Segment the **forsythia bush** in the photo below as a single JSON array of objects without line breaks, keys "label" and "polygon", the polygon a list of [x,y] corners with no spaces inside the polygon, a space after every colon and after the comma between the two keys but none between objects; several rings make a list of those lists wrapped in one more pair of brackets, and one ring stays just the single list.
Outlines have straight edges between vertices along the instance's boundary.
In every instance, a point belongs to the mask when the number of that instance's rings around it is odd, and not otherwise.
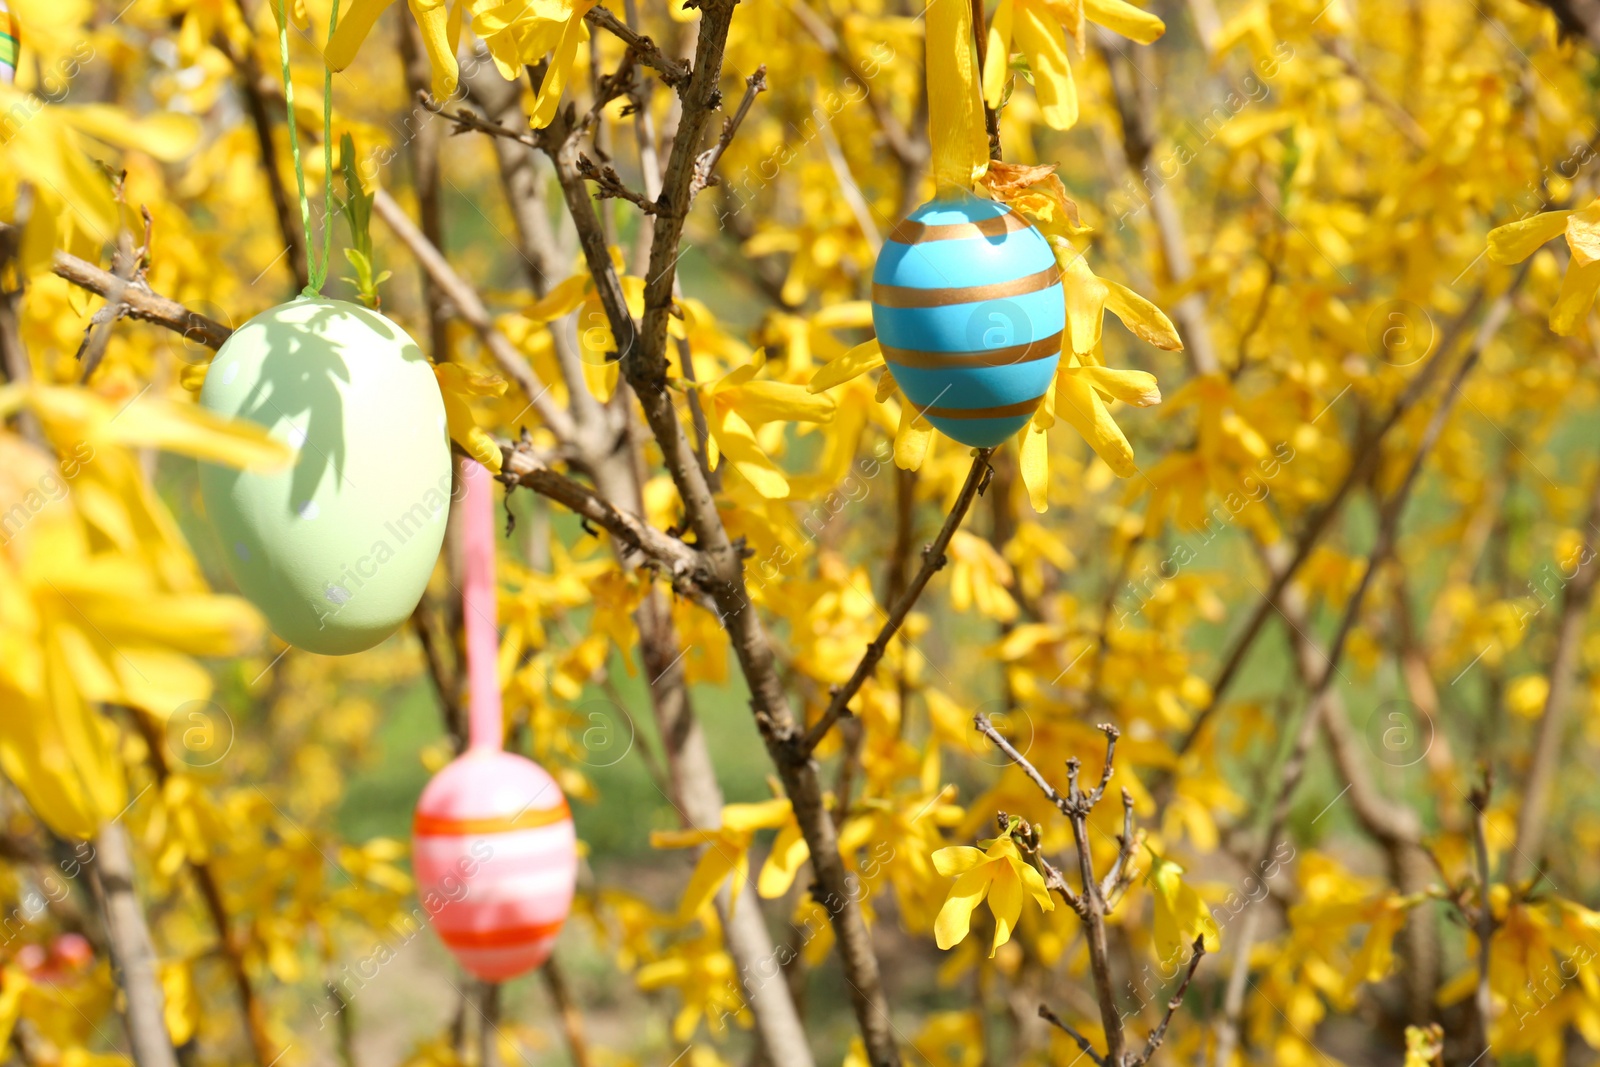
[{"label": "forsythia bush", "polygon": [[[1600,817],[1589,787],[1600,761],[1600,632],[1592,627],[1600,494],[1595,438],[1600,240],[1595,25],[1581,3],[1313,0],[930,0],[530,0],[353,0],[8,0],[21,33],[15,80],[0,97],[0,1061],[35,1067],[353,1064],[1025,1064],[1586,1063],[1600,1047]],[[459,456],[493,468],[504,486],[499,659],[508,746],[541,761],[573,800],[585,857],[574,914],[546,970],[498,990],[464,977],[432,941],[404,842],[416,791],[465,739],[460,566],[450,539],[411,624],[373,651],[335,660],[285,647],[228,584],[198,497],[195,461],[268,469],[293,457],[261,430],[204,413],[193,397],[227,331],[300,291],[320,261],[332,295],[382,306],[433,360]],[[954,444],[903,397],[872,330],[873,263],[911,209],[953,187],[1008,205],[1050,241],[1066,294],[1060,366],[1031,422],[993,452]]]}]

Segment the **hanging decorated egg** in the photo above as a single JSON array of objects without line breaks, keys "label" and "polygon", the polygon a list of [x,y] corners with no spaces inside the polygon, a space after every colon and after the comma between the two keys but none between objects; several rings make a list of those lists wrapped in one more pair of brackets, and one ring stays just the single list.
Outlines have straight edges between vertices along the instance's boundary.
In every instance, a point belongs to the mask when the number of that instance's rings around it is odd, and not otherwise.
[{"label": "hanging decorated egg", "polygon": [[553,778],[532,760],[494,748],[474,747],[445,767],[426,786],[417,805],[413,826],[413,863],[418,895],[438,935],[465,970],[484,980],[503,981],[540,966],[549,956],[572,904],[577,868],[576,836],[567,800]]},{"label": "hanging decorated egg", "polygon": [[206,374],[199,404],[220,416],[253,420],[299,451],[292,467],[262,473],[201,464],[200,487],[208,516],[218,535],[226,567],[241,592],[260,609],[279,638],[308,651],[333,655],[359,652],[378,644],[407,620],[418,602],[441,549],[452,485],[451,460],[443,403],[431,366],[415,342],[399,326],[365,307],[328,298],[301,298],[270,309],[244,323],[221,347]]},{"label": "hanging decorated egg", "polygon": [[0,83],[13,84],[20,57],[20,27],[15,12],[10,9],[6,0],[0,0]]},{"label": "hanging decorated egg", "polygon": [[920,413],[949,438],[973,447],[992,447],[1023,429],[1054,379],[1065,322],[1063,289],[1055,257],[1043,234],[1006,205],[964,194],[934,200],[915,210],[894,229],[880,251],[873,276],[872,316],[881,350],[899,388]]}]

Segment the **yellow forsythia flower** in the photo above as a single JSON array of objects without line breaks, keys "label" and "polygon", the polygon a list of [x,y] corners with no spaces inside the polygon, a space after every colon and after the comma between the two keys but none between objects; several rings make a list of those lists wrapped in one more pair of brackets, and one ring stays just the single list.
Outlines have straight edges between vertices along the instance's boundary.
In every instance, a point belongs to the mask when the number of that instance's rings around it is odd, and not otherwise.
[{"label": "yellow forsythia flower", "polygon": [[990,955],[1007,942],[1020,915],[1024,888],[1044,911],[1054,910],[1054,903],[1039,872],[1022,858],[1010,836],[1003,836],[993,841],[986,852],[966,845],[940,849],[931,856],[940,875],[957,878],[935,922],[936,941],[941,949],[948,949],[965,939],[970,929],[971,913],[986,896],[995,920],[996,929]]}]

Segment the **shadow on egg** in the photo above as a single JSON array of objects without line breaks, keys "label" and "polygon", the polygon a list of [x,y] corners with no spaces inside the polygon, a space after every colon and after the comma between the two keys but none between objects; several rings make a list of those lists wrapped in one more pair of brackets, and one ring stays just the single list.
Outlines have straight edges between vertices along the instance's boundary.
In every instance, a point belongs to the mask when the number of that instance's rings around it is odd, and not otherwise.
[{"label": "shadow on egg", "polygon": [[281,332],[268,336],[267,350],[259,364],[259,374],[246,397],[239,416],[269,427],[281,419],[293,422],[290,443],[301,449],[295,463],[291,493],[285,506],[297,511],[313,498],[330,468],[341,483],[345,477],[344,406],[336,380],[348,384],[351,376],[341,349],[323,339],[327,328],[319,323],[320,315],[307,322],[309,338]]}]

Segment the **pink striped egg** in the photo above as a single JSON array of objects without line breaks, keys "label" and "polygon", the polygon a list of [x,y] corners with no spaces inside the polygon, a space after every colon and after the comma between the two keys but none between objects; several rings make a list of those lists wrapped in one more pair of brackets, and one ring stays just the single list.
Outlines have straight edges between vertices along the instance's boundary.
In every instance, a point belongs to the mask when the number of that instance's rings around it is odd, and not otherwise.
[{"label": "pink striped egg", "polygon": [[442,941],[468,972],[485,980],[504,981],[540,966],[549,956],[571,906],[577,870],[576,834],[567,801],[556,782],[542,767],[527,758],[488,747],[471,748],[432,778],[420,796],[413,822],[413,865],[418,895]]}]

